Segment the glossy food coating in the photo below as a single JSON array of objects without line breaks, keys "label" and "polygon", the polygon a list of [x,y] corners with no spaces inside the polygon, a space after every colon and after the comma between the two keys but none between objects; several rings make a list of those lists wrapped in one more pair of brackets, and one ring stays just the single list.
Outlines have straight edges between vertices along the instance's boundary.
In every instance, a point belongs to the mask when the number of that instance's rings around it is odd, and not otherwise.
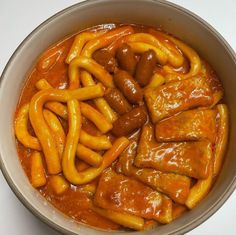
[{"label": "glossy food coating", "polygon": [[131,48],[128,44],[124,43],[118,48],[116,55],[117,59],[119,63],[119,65],[122,69],[127,71],[130,75],[134,75],[135,71],[136,64],[137,62],[135,58],[135,56]]},{"label": "glossy food coating", "polygon": [[181,142],[161,143],[157,143],[154,141],[152,128],[148,126],[143,127],[143,128],[135,161],[135,165],[139,167],[148,167],[156,169],[165,172],[171,172],[199,179],[204,179],[208,177],[209,173],[210,162],[212,158],[212,146],[209,141],[195,142]]},{"label": "glossy food coating", "polygon": [[119,90],[115,88],[110,88],[112,89],[107,89],[109,90],[105,93],[104,97],[108,103],[117,113],[122,114],[123,114],[131,110],[132,108],[130,104],[129,104],[127,100]]},{"label": "glossy food coating", "polygon": [[167,223],[171,221],[172,217],[172,204],[170,199],[139,182],[133,179],[127,177],[120,174],[116,174],[114,171],[107,171],[101,176],[95,196],[94,201],[96,205],[107,209],[111,209],[115,211],[126,212],[149,219],[154,219],[162,223]]},{"label": "glossy food coating", "polygon": [[[32,70],[22,90],[17,107],[15,118],[15,134],[20,161],[31,183],[49,202],[72,220],[107,230],[146,230],[170,222],[179,216],[188,208],[192,208],[206,196],[221,168],[226,147],[229,125],[227,106],[223,104],[217,104],[223,97],[223,87],[214,70],[188,45],[157,29],[141,25],[106,24],[87,29],[60,41],[46,50],[38,60]],[[58,152],[58,166],[63,165],[63,172],[49,171],[47,165],[52,165],[51,157],[56,156]],[[46,125],[41,125],[44,119],[44,113],[52,112],[54,119],[45,117]],[[38,157],[31,161],[36,152]],[[47,137],[43,134],[45,129],[48,133]],[[52,149],[55,154],[49,154]]]},{"label": "glossy food coating", "polygon": [[98,50],[94,52],[92,56],[95,61],[101,65],[109,72],[114,72],[116,70],[117,66],[117,62],[115,58],[114,58],[112,54],[105,50]]},{"label": "glossy food coating", "polygon": [[210,88],[203,77],[196,76],[191,78],[180,81],[173,82],[160,86],[156,88],[151,88],[147,89],[144,95],[153,123],[155,123],[165,118],[175,114],[181,111],[196,107],[206,106],[210,106],[213,101],[212,93]]},{"label": "glossy food coating", "polygon": [[155,133],[157,141],[161,142],[172,141],[183,141],[198,140],[207,139],[214,143],[216,135],[216,119],[217,111],[210,109],[203,110],[196,109],[192,110],[186,111],[171,117],[156,124]]},{"label": "glossy food coating", "polygon": [[148,50],[142,54],[138,63],[137,64],[135,75],[135,78],[137,81],[142,87],[147,85],[150,81],[153,74],[154,69],[157,61],[155,52],[152,50]]},{"label": "glossy food coating", "polygon": [[137,104],[142,101],[143,97],[143,93],[142,90],[139,85],[133,78],[129,73],[123,70],[120,70],[116,72],[114,76],[114,82],[116,86],[123,94],[131,104]]},{"label": "glossy food coating", "polygon": [[138,107],[133,109],[130,112],[126,113],[118,118],[113,124],[113,126],[112,133],[116,136],[124,136],[130,134],[134,131],[143,126],[147,120],[147,115],[143,107]]},{"label": "glossy food coating", "polygon": [[132,141],[129,146],[121,155],[117,164],[117,166],[120,166],[120,172],[125,175],[133,177],[154,189],[165,194],[178,203],[184,204],[188,196],[190,188],[190,184],[191,182],[190,178],[185,176],[171,173],[166,173],[149,168],[139,168],[134,165],[134,159],[136,155],[137,151],[138,144],[136,141]]}]

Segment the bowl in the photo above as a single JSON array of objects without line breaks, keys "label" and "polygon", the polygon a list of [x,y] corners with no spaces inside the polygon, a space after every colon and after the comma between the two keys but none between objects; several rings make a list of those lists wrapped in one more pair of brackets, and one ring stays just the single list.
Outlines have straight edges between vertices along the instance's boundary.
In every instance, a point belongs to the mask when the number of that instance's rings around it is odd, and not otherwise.
[{"label": "bowl", "polygon": [[[0,92],[0,105],[1,109],[0,122],[0,161],[2,171],[8,183],[21,202],[32,212],[42,220],[61,233],[71,234],[96,235],[104,234],[104,231],[80,224],[74,221],[58,211],[39,194],[30,184],[24,172],[17,155],[13,126],[14,114],[20,93],[27,75],[41,53],[52,44],[65,37],[78,31],[91,26],[103,23],[117,22],[141,24],[153,26],[159,26],[183,40],[197,50],[199,54],[211,64],[221,79],[225,90],[225,101],[229,108],[231,120],[236,120],[236,96],[235,92],[236,84],[236,79],[231,75],[236,74],[236,57],[233,51],[224,39],[208,24],[197,16],[181,7],[165,1],[141,0],[132,1],[132,0],[92,0],[77,4],[62,11],[52,17],[43,23],[30,34],[21,44],[14,53],[8,63],[1,77]],[[195,208],[171,223],[149,231],[136,232],[135,234],[149,235],[158,233],[159,235],[166,234],[182,234],[189,231],[203,222],[218,210],[228,198],[235,188],[236,184],[236,159],[235,157],[236,147],[233,143],[236,139],[236,122],[230,122],[230,133],[228,147],[224,165],[216,183],[206,198]],[[115,235],[123,232],[111,232]],[[127,234],[135,233],[133,232],[125,232]]]}]

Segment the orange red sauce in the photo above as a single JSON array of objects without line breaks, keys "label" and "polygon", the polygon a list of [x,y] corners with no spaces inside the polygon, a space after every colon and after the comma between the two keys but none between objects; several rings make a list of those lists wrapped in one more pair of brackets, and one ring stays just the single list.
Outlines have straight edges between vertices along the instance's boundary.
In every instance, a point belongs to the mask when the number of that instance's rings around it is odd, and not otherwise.
[{"label": "orange red sauce", "polygon": [[[32,97],[37,91],[34,84],[41,79],[46,79],[55,88],[66,88],[68,85],[68,66],[65,61],[75,36],[71,36],[57,43],[43,53],[40,57],[30,73],[22,90],[19,102],[17,108],[17,112],[21,106],[30,101]],[[85,191],[83,185],[77,186],[71,184],[69,189],[62,195],[56,195],[48,183],[44,187],[39,188],[39,192],[51,203],[59,210],[63,212],[63,213],[79,222],[105,229],[109,229],[116,230],[121,228],[121,226],[116,224],[92,211],[89,207],[93,195]],[[16,141],[17,149],[21,163],[28,177],[30,178],[30,156],[33,151],[25,148],[22,144]],[[89,133],[95,136],[98,132],[95,126],[89,120],[83,120],[83,128]],[[175,70],[184,73],[189,69],[189,64],[186,59],[183,66]],[[139,26],[134,26],[135,32],[147,32],[150,28]],[[56,64],[44,64],[47,57],[51,57],[56,58]],[[64,120],[60,119],[66,130],[67,124]],[[32,135],[34,135],[33,129],[29,125],[29,130]],[[91,183],[97,184],[98,178]],[[177,207],[176,214],[182,207]],[[43,69],[45,67],[51,67],[49,70]],[[135,139],[138,133],[136,135],[129,137]],[[165,41],[165,43],[174,44],[169,41]],[[159,39],[164,40],[160,35]],[[111,140],[113,137],[111,134]],[[141,205],[142,201],[139,202]]]}]

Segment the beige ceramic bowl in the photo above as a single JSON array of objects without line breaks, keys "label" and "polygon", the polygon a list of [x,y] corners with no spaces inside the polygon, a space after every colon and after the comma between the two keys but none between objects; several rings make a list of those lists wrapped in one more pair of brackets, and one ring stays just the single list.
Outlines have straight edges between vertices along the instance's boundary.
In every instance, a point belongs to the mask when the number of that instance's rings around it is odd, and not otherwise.
[{"label": "beige ceramic bowl", "polygon": [[[92,235],[104,234],[104,231],[99,230],[79,224],[68,218],[51,206],[30,184],[22,168],[17,155],[13,127],[13,118],[20,92],[28,73],[34,64],[39,55],[49,46],[66,36],[85,28],[102,23],[115,22],[133,23],[156,26],[161,26],[167,31],[177,36],[197,50],[199,54],[209,62],[217,72],[223,83],[225,90],[225,100],[229,106],[231,120],[236,120],[236,58],[233,51],[226,42],[214,29],[201,19],[192,13],[180,7],[165,1],[139,0],[134,1],[130,0],[97,0],[95,1],[89,1],[75,5],[57,14],[49,19],[32,32],[23,42],[18,48],[9,61],[1,77],[0,96],[0,106],[1,110],[0,121],[0,141],[1,165],[2,171],[7,181],[14,192],[25,206],[41,219],[54,228],[63,233],[71,234]],[[214,187],[207,197],[201,202],[199,206],[168,225],[162,226],[150,231],[142,232],[136,232],[135,234],[149,235],[154,234],[164,235],[171,234],[182,234],[192,229],[204,221],[220,208],[233,191],[236,184],[236,159],[235,155],[236,151],[236,146],[234,143],[236,139],[236,122],[231,122],[229,144],[225,163],[219,178]],[[115,232],[114,235],[119,234],[124,232]],[[131,232],[126,232],[126,234],[131,234]]]}]

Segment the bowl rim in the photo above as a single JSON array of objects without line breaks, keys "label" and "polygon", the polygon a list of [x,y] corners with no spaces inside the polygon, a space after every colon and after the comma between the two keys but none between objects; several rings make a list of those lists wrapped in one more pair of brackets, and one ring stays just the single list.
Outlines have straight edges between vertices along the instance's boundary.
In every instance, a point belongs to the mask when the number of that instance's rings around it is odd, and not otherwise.
[{"label": "bowl rim", "polygon": [[[33,30],[23,40],[15,50],[11,56],[6,64],[0,77],[0,91],[1,93],[2,83],[5,78],[6,79],[5,73],[6,74],[12,62],[22,47],[27,43],[30,38],[42,28],[55,19],[72,10],[78,7],[87,6],[94,3],[98,3],[97,4],[109,2],[111,0],[83,0],[83,1],[72,5],[61,10],[51,16],[44,21],[40,24]],[[171,235],[178,234],[183,234],[188,232],[192,230],[201,224],[209,218],[218,210],[219,210],[226,201],[234,191],[236,187],[236,173],[235,175],[220,198],[213,203],[212,206],[207,208],[203,213],[200,218],[196,218],[189,223],[189,222],[184,225],[180,228],[178,228],[167,234]],[[9,174],[4,164],[2,156],[0,152],[0,168],[4,177],[12,191],[20,201],[31,213],[42,221],[47,225],[57,231],[63,233],[68,234],[68,230],[56,223],[51,219],[48,218],[39,211],[35,209],[32,203],[26,198],[21,194],[16,185]],[[199,23],[218,39],[219,41],[236,65],[236,54],[234,50],[224,38],[214,27],[199,16],[186,8],[174,3],[164,0],[136,0],[140,2],[157,3],[162,5],[166,5],[184,13],[195,20]],[[128,2],[125,0],[116,0],[116,2],[124,2]],[[70,231],[69,234],[78,234]]]}]

